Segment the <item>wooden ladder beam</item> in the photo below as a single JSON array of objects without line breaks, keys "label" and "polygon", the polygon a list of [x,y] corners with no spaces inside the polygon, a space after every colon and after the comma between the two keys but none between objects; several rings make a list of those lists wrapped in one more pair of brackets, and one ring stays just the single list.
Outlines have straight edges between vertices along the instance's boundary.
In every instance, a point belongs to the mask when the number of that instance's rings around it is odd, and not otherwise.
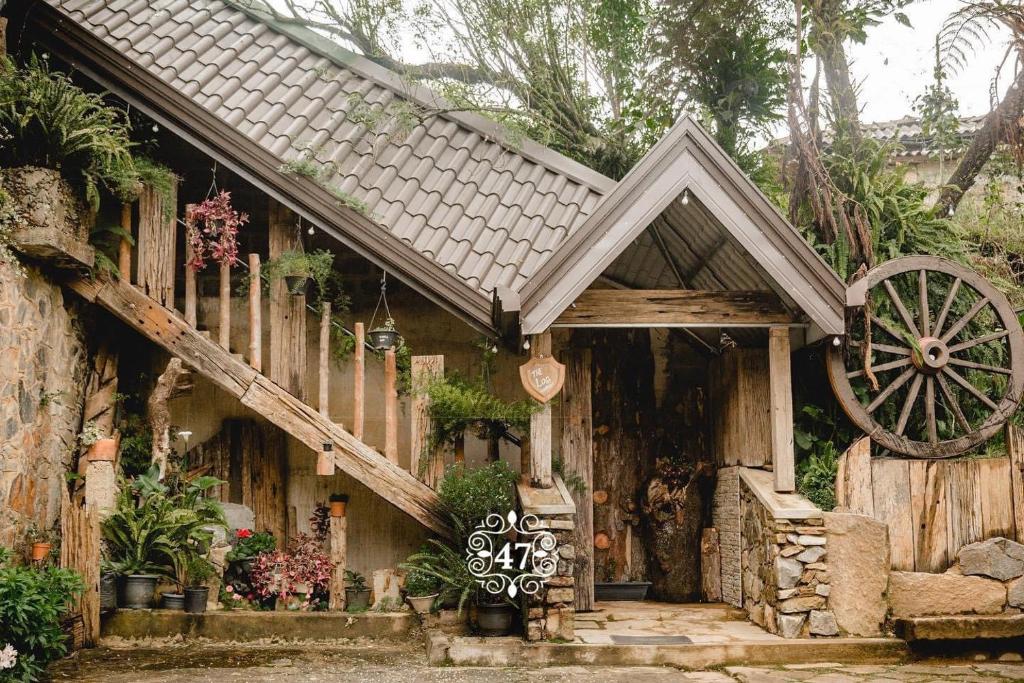
[{"label": "wooden ladder beam", "polygon": [[447,538],[453,536],[436,493],[424,484],[272,381],[260,374],[210,339],[204,337],[174,312],[161,306],[131,285],[104,278],[95,280],[79,279],[68,282],[67,286],[87,300],[105,308],[136,330],[178,358],[260,415],[316,452],[322,451],[325,443],[333,443],[333,457],[337,467],[433,531]]}]

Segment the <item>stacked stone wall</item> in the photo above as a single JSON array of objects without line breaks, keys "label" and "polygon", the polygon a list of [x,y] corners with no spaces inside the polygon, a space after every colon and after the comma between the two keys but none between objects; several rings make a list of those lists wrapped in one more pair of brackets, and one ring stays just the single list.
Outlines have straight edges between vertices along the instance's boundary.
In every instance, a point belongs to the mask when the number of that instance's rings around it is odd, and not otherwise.
[{"label": "stacked stone wall", "polygon": [[791,519],[776,519],[741,480],[740,487],[740,502],[742,526],[741,570],[744,608],[752,621],[770,632],[788,638],[838,635],[839,631],[835,617],[829,608],[830,585],[827,558],[827,540],[823,518]]},{"label": "stacked stone wall", "polygon": [[742,608],[741,535],[739,486],[739,467],[729,467],[719,469],[712,504],[712,525],[718,530],[720,550],[722,597],[724,602]]},{"label": "stacked stone wall", "polygon": [[22,541],[27,527],[33,523],[42,528],[51,528],[60,516],[60,489],[71,461],[79,430],[87,360],[86,345],[75,303],[68,304],[60,287],[52,283],[36,269],[29,267],[24,278],[19,277],[9,268],[0,265],[0,547],[13,548]]},{"label": "stacked stone wall", "polygon": [[524,630],[527,641],[570,641],[574,640],[575,600],[575,584],[574,575],[575,548],[573,538],[574,514],[545,516],[539,514],[540,523],[538,528],[550,530],[557,540],[558,556],[556,575],[548,579],[543,588],[538,593],[524,597]]}]

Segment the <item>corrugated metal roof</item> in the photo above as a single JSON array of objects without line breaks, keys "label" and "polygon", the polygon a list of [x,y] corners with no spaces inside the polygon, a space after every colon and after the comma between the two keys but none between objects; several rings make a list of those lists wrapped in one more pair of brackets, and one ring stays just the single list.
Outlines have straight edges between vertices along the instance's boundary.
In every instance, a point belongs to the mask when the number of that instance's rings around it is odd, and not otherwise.
[{"label": "corrugated metal roof", "polygon": [[[425,89],[401,81],[398,76],[302,28],[279,26],[219,0],[47,0],[47,2],[175,91],[181,93],[285,163],[304,163],[320,172],[320,183],[363,204],[369,218],[486,297],[497,284],[518,289],[559,244],[579,227],[614,181],[533,142],[516,140],[492,122],[472,114],[444,112],[449,105]],[[400,116],[413,113],[412,126],[398,124]]]}]

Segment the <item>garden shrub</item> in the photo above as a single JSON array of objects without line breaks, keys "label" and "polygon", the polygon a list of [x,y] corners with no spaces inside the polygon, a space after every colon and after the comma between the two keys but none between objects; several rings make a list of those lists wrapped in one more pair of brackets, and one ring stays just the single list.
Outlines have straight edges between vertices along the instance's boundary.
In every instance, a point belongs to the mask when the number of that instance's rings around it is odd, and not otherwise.
[{"label": "garden shrub", "polygon": [[504,516],[514,507],[514,487],[518,479],[518,474],[506,463],[499,461],[474,470],[468,470],[463,466],[459,465],[449,468],[442,480],[438,489],[438,494],[444,507],[451,517],[458,531],[468,533],[486,518],[488,514],[494,513]]},{"label": "garden shrub", "polygon": [[62,631],[60,621],[74,598],[81,593],[84,587],[81,577],[72,570],[49,567],[40,569],[10,565],[10,552],[0,548],[0,652],[6,651],[3,656],[7,665],[13,647],[14,655],[13,665],[0,670],[0,681],[27,682],[40,680],[48,664],[66,654],[66,637]]}]

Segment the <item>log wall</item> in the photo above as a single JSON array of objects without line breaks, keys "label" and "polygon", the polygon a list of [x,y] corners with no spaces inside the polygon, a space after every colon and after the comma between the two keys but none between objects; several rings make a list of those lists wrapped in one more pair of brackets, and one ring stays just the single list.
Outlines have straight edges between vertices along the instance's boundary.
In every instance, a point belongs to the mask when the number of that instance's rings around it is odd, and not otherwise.
[{"label": "log wall", "polygon": [[869,457],[865,443],[856,445],[842,457],[837,481],[837,505],[855,512],[872,516],[888,524],[893,570],[943,573],[954,561],[957,553],[964,545],[989,538],[1002,536],[1024,542],[1024,487],[1021,480],[1021,468],[1024,464],[1024,433],[1012,427],[1007,427],[1008,456],[999,458],[927,461]]}]

